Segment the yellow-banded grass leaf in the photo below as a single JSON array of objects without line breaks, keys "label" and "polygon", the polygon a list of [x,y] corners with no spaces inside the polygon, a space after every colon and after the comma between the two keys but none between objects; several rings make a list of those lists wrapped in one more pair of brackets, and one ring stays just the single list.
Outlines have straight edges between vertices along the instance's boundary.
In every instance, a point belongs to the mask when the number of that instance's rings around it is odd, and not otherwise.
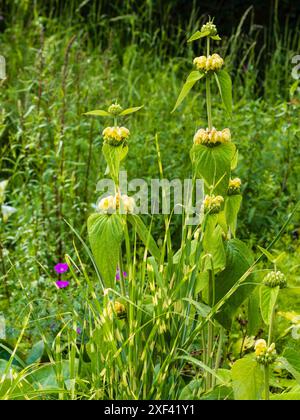
[{"label": "yellow-banded grass leaf", "polygon": [[242,196],[238,194],[235,195],[227,196],[225,203],[225,213],[227,224],[233,236],[234,238],[235,236],[237,224],[237,218],[240,207],[242,200]]},{"label": "yellow-banded grass leaf", "polygon": [[259,400],[262,398],[264,386],[264,376],[262,366],[258,364],[252,355],[238,360],[233,364],[231,372],[232,379],[232,383],[234,394],[235,400]]},{"label": "yellow-banded grass leaf", "polygon": [[101,116],[101,117],[112,116],[110,113],[104,110],[94,110],[84,113],[84,115]]},{"label": "yellow-banded grass leaf", "polygon": [[178,97],[175,105],[171,113],[173,113],[178,107],[188,94],[189,92],[197,81],[204,77],[204,73],[200,73],[199,71],[192,71],[187,78],[185,83]]},{"label": "yellow-banded grass leaf", "polygon": [[[245,273],[254,261],[252,253],[244,243],[237,239],[232,239],[225,242],[226,261],[226,265],[225,269],[216,275],[215,282],[215,293],[216,303],[221,301],[227,293]],[[257,285],[257,282],[253,274],[248,276],[246,281],[240,285],[230,297],[225,301],[216,317],[219,323],[227,329],[231,329],[232,320],[237,310],[240,306],[250,295]]]},{"label": "yellow-banded grass leaf", "polygon": [[116,271],[120,256],[120,249],[124,234],[123,229],[123,223],[120,215],[116,214],[110,214],[112,215],[105,214],[93,213],[88,219],[87,223],[89,240],[94,258],[105,286],[106,287],[114,288],[115,282]]},{"label": "yellow-banded grass leaf", "polygon": [[279,291],[279,286],[272,288],[274,287],[270,287],[263,285],[261,285],[260,290],[260,305],[261,313],[263,320],[266,325],[270,325],[272,319],[273,313],[276,303]]},{"label": "yellow-banded grass leaf", "polygon": [[233,114],[232,113],[232,83],[230,75],[224,70],[220,70],[220,71],[214,73],[214,74],[217,84],[221,97],[223,103],[225,108],[229,115]]},{"label": "yellow-banded grass leaf", "polygon": [[209,192],[208,186],[215,186],[213,193],[216,195],[221,194],[224,198],[227,193],[231,170],[231,162],[235,152],[236,148],[233,143],[223,143],[225,144],[220,144],[214,147],[208,147],[204,145],[193,145],[190,153],[192,162],[195,169],[196,178],[203,178],[206,183],[205,193]]},{"label": "yellow-banded grass leaf", "polygon": [[136,107],[134,107],[128,108],[122,111],[119,115],[122,116],[128,115],[136,112],[143,108],[143,104],[142,106]]},{"label": "yellow-banded grass leaf", "polygon": [[145,246],[149,251],[152,256],[158,261],[160,260],[160,251],[156,243],[149,230],[145,225],[142,220],[138,215],[130,214],[128,214],[127,219],[130,224],[136,229],[138,235]]},{"label": "yellow-banded grass leaf", "polygon": [[119,146],[113,146],[105,142],[102,147],[102,151],[106,161],[108,167],[109,173],[114,181],[118,184],[118,181],[120,166],[121,161],[124,160],[128,152],[128,146],[123,144]]}]

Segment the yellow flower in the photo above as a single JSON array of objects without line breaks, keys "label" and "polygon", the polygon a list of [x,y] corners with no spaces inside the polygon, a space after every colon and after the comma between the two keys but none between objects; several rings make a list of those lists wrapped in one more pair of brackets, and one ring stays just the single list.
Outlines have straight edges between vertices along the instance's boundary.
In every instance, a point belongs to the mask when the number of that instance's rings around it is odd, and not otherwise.
[{"label": "yellow flower", "polygon": [[217,54],[212,54],[211,59],[212,57],[212,70],[220,70],[221,68],[224,64],[224,60]]},{"label": "yellow flower", "polygon": [[231,139],[231,134],[229,128],[226,128],[222,130],[222,141],[225,142],[229,142]]},{"label": "yellow flower", "polygon": [[265,340],[264,339],[260,339],[256,341],[255,344],[254,349],[255,347],[255,354],[257,357],[265,354],[267,349],[267,344]]},{"label": "yellow flower", "polygon": [[128,129],[125,127],[120,127],[120,131],[121,137],[125,139],[129,137],[130,133]]},{"label": "yellow flower", "polygon": [[194,144],[205,144],[209,140],[209,136],[207,131],[206,130],[201,128],[195,133],[193,141],[194,141]]},{"label": "yellow flower", "polygon": [[213,70],[213,60],[212,56],[209,55],[206,60],[206,71]]},{"label": "yellow flower", "polygon": [[116,209],[116,204],[115,197],[111,195],[103,198],[102,198],[98,204],[98,210],[102,213],[111,213],[115,211]]},{"label": "yellow flower", "polygon": [[198,145],[200,144],[215,146],[221,143],[229,142],[231,138],[230,131],[228,128],[223,129],[222,131],[218,131],[213,127],[210,131],[207,127],[206,129],[200,128],[195,134],[193,140],[194,144]]},{"label": "yellow flower", "polygon": [[128,138],[130,134],[129,130],[125,127],[120,127],[116,126],[114,127],[106,127],[103,131],[102,133],[104,140],[109,141],[121,142],[122,141]]},{"label": "yellow flower", "polygon": [[124,194],[123,196],[122,194],[122,203],[124,207],[125,212],[128,213],[132,213],[134,212],[135,204],[135,200],[131,197],[128,196]]},{"label": "yellow flower", "polygon": [[122,313],[126,312],[125,306],[121,303],[117,301],[114,304],[114,310],[117,314],[118,315],[122,314]]},{"label": "yellow flower", "polygon": [[204,207],[204,211],[208,213],[217,213],[219,212],[224,201],[224,199],[223,197],[219,195],[218,196],[210,195],[212,196],[206,195],[203,203]]},{"label": "yellow flower", "polygon": [[201,57],[196,57],[193,62],[193,63],[199,71],[200,70],[206,70],[206,56],[199,56]]},{"label": "yellow flower", "polygon": [[239,189],[241,185],[241,182],[240,178],[234,178],[235,179],[231,179],[229,182],[229,188],[238,189]]}]

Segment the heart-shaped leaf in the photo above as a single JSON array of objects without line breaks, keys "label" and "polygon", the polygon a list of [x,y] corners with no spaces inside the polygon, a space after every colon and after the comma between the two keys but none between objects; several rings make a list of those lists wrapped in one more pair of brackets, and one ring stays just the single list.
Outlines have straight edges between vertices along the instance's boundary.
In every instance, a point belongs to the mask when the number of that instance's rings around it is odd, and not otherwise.
[{"label": "heart-shaped leaf", "polygon": [[116,214],[110,214],[112,215],[95,213],[88,218],[87,225],[89,239],[94,258],[105,286],[113,288],[115,285],[115,281],[116,271],[120,255],[120,249],[123,238],[123,223],[120,215]]},{"label": "heart-shaped leaf", "polygon": [[196,177],[205,179],[206,185],[206,192],[208,192],[208,186],[215,186],[213,193],[225,196],[227,192],[231,169],[231,162],[236,149],[233,143],[225,143],[212,147],[208,147],[204,145],[193,145],[191,152],[191,159],[195,167]]}]

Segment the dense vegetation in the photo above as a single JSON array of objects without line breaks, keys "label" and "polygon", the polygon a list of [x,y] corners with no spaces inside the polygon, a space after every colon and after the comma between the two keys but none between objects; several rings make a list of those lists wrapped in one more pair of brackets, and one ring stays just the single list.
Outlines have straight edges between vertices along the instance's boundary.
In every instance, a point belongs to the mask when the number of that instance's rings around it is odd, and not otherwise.
[{"label": "dense vegetation", "polygon": [[[225,237],[221,230],[229,231],[219,219],[211,229],[208,239],[200,235],[199,246],[195,245],[194,230],[183,227],[181,216],[166,217],[159,215],[143,217],[143,222],[129,224],[118,263],[124,266],[114,286],[99,259],[87,232],[87,218],[94,212],[99,193],[95,187],[106,171],[102,132],[110,120],[83,115],[90,110],[107,108],[116,101],[125,108],[144,105],[137,113],[123,117],[122,123],[130,129],[129,150],[125,163],[129,178],[156,178],[183,179],[199,173],[196,157],[191,163],[190,152],[195,132],[201,127],[207,127],[207,85],[200,79],[175,112],[171,112],[195,56],[206,54],[206,38],[187,44],[186,40],[206,22],[195,7],[190,9],[190,21],[167,26],[167,17],[157,25],[148,8],[131,11],[129,2],[109,16],[91,7],[86,20],[74,1],[68,10],[59,10],[55,1],[47,10],[37,2],[17,1],[4,6],[4,27],[0,36],[1,54],[6,58],[7,78],[1,82],[0,163],[0,183],[0,199],[2,210],[0,229],[0,397],[4,399],[18,398],[61,399],[137,398],[258,399],[269,398],[300,399],[299,282],[299,253],[300,217],[297,208],[300,181],[299,122],[299,96],[297,81],[292,76],[292,59],[300,50],[300,31],[275,19],[268,31],[254,24],[254,9],[247,10],[232,30],[218,41],[212,41],[213,51],[225,58],[225,69],[232,77],[233,107],[231,118],[225,111],[216,84],[211,84],[213,125],[221,128],[230,127],[232,140],[238,150],[238,164],[231,176],[241,178],[242,205],[238,215],[236,235],[238,239]],[[278,355],[274,363],[262,365],[254,359],[254,343],[271,335]],[[284,274],[288,288],[267,288],[265,276],[278,271]],[[213,275],[225,285],[212,300],[208,280]],[[201,265],[207,252],[217,259],[217,266]],[[68,263],[68,271],[58,275],[54,268],[57,263]],[[110,258],[114,270],[113,257],[102,249],[101,259]],[[247,383],[249,369],[257,383]],[[70,282],[60,289],[57,281]]]}]

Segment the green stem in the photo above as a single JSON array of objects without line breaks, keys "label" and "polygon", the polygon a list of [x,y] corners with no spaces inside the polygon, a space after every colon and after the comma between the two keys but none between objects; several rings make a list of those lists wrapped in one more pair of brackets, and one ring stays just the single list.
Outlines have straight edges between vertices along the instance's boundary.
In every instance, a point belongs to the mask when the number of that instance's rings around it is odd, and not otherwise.
[{"label": "green stem", "polygon": [[[208,325],[208,332],[207,353],[208,363],[209,367],[213,368],[213,346],[214,328],[213,321],[211,320]],[[215,298],[214,295],[215,295],[214,290],[215,289],[214,284],[214,275],[213,270],[209,270],[208,297],[209,295],[209,306],[213,308]],[[213,374],[209,373],[207,375],[207,379],[206,384],[207,390],[211,388],[212,386],[212,375]]]},{"label": "green stem", "polygon": [[[206,78],[206,97],[207,113],[208,125],[208,129],[211,130],[212,128],[212,118],[211,93],[210,78],[210,77],[207,73]],[[210,39],[211,38],[207,37],[207,56],[209,56],[210,52]]]},{"label": "green stem", "polygon": [[[215,368],[214,370],[216,374],[221,364],[222,352],[222,351],[224,339],[224,329],[221,325],[219,335],[219,340],[217,352],[215,364]],[[216,381],[216,377],[214,375],[212,385],[214,386]]]},{"label": "green stem", "polygon": [[264,367],[264,377],[265,393],[265,400],[269,400],[270,399],[269,388],[269,367],[270,366],[266,365]]},{"label": "green stem", "polygon": [[268,347],[272,344],[272,340],[274,328],[275,318],[275,314],[276,300],[275,302],[272,311],[272,313],[269,327],[268,336]]}]

